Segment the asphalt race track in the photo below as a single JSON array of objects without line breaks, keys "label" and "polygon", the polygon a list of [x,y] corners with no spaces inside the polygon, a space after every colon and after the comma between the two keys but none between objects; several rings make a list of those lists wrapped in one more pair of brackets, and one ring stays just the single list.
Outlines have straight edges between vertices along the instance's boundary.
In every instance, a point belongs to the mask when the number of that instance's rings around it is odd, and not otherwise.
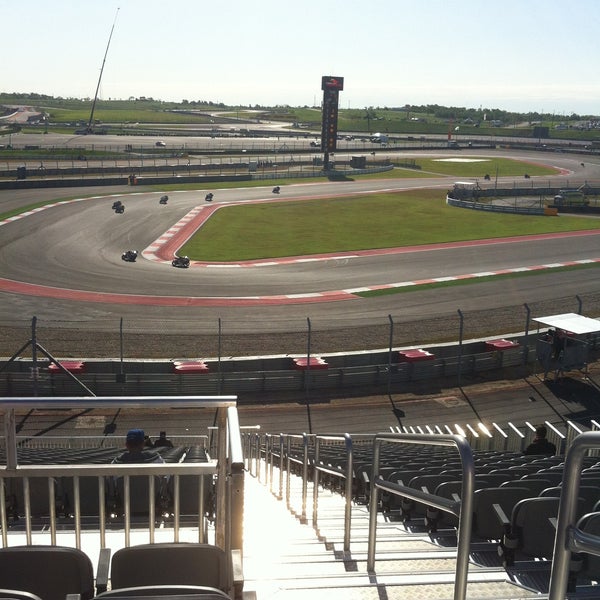
[{"label": "asphalt race track", "polygon": [[[266,187],[217,190],[212,204],[205,204],[203,190],[170,192],[168,205],[159,205],[160,193],[141,190],[132,195],[131,188],[112,189],[0,191],[1,212],[17,205],[27,206],[43,198],[98,194],[94,197],[56,205],[0,225],[0,326],[26,325],[34,314],[40,321],[67,322],[92,330],[114,329],[117,319],[142,321],[144,330],[186,334],[215,332],[215,319],[222,319],[231,333],[284,332],[303,330],[309,317],[315,329],[332,329],[384,324],[389,316],[402,323],[472,311],[492,311],[536,303],[556,303],[556,313],[576,310],[575,298],[600,294],[600,284],[588,269],[560,272],[544,271],[542,275],[366,299],[354,296],[347,291],[439,277],[451,277],[600,258],[600,233],[571,236],[552,236],[508,242],[392,251],[365,255],[329,256],[306,260],[287,260],[249,265],[193,265],[189,270],[170,267],[173,241],[162,236],[197,206],[203,211],[239,201],[272,201],[271,186]],[[443,197],[456,177],[443,179],[381,180],[296,184],[283,187],[280,201],[364,193],[367,203],[369,191],[437,187]],[[566,169],[570,180],[600,179],[600,163],[587,160],[583,168],[578,157],[528,153],[526,158]],[[142,254],[135,263],[123,263],[120,253],[133,248]],[[115,214],[110,205],[119,197],[126,206],[125,214]]]}]

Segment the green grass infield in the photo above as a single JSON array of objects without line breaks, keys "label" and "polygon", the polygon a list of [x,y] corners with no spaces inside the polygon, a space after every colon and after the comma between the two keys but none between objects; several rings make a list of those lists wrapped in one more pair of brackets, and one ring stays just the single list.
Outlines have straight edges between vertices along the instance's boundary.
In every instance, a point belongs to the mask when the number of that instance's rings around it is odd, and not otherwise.
[{"label": "green grass infield", "polygon": [[550,217],[484,212],[446,206],[444,189],[371,194],[338,198],[300,201],[270,202],[224,207],[215,212],[199,231],[180,249],[180,253],[198,261],[231,262],[397,247],[438,243],[595,229],[600,229],[600,220],[592,217],[569,216]]}]

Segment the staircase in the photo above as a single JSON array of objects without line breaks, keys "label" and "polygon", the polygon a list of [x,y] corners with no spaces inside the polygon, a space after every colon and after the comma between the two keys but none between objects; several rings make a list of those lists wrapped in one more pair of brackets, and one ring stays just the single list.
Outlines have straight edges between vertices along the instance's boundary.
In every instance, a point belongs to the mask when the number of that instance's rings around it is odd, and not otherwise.
[{"label": "staircase", "polygon": [[[455,541],[445,546],[434,544],[427,533],[411,532],[402,523],[387,521],[381,513],[378,518],[375,573],[367,573],[369,514],[366,506],[353,505],[350,552],[344,552],[344,501],[341,496],[325,490],[319,492],[318,532],[312,527],[312,487],[308,489],[307,522],[303,523],[301,501],[301,479],[292,477],[290,508],[269,491],[269,487],[247,473],[245,486],[244,551],[245,600],[371,600],[450,600],[454,598],[456,555]],[[543,597],[510,583],[503,568],[470,564],[466,599],[522,600]],[[278,481],[278,472],[273,479]]]}]

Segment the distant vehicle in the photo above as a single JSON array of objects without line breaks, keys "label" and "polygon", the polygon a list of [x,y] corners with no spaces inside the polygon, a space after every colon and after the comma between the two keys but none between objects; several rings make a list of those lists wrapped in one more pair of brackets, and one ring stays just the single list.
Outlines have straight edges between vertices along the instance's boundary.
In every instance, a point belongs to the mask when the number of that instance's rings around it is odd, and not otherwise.
[{"label": "distant vehicle", "polygon": [[280,192],[280,186],[275,186],[272,191],[272,193],[277,194],[281,193]]},{"label": "distant vehicle", "polygon": [[124,213],[125,209],[125,205],[119,200],[113,202],[112,208],[115,212],[116,213],[120,214]]},{"label": "distant vehicle", "polygon": [[168,201],[168,197],[167,195],[162,195],[159,201],[159,204],[166,205]]},{"label": "distant vehicle", "polygon": [[387,144],[388,140],[388,136],[384,134],[379,133],[375,133],[370,139],[371,143]]},{"label": "distant vehicle", "polygon": [[171,263],[173,267],[182,268],[188,268],[190,264],[190,259],[186,256],[182,256],[184,257],[175,257],[172,261],[172,263]]},{"label": "distant vehicle", "polygon": [[559,194],[554,196],[554,206],[585,206],[589,205],[589,200],[582,190],[573,189],[571,190],[567,189],[559,190]]},{"label": "distant vehicle", "polygon": [[319,139],[316,140],[312,141],[311,140],[310,145],[312,147],[321,147],[321,140]]},{"label": "distant vehicle", "polygon": [[137,256],[138,254],[136,250],[128,250],[123,253],[121,257],[123,261],[130,262],[136,262]]},{"label": "distant vehicle", "polygon": [[157,141],[155,145],[158,147],[166,147],[166,143],[163,141]]},{"label": "distant vehicle", "polygon": [[213,200],[213,193],[207,193],[205,197],[205,201],[210,202]]}]

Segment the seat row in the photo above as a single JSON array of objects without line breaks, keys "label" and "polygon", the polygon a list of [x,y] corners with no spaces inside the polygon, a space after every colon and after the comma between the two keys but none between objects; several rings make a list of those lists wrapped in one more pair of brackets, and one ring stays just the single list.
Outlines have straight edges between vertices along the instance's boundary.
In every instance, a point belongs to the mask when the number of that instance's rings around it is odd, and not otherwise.
[{"label": "seat row", "polygon": [[85,552],[75,548],[52,546],[23,546],[0,548],[0,598],[16,598],[20,600],[34,600],[38,597],[44,600],[65,600],[69,594],[77,594],[81,600],[90,600],[94,598],[128,598],[138,595],[152,596],[193,594],[211,600],[242,597],[243,577],[239,550],[228,553],[215,545],[192,543],[159,543],[127,547],[116,551],[112,556],[109,548],[101,551],[95,581],[93,564]]},{"label": "seat row", "polygon": [[[130,511],[132,515],[147,516],[150,510],[149,503],[154,501],[155,513],[167,515],[174,513],[173,496],[173,478],[164,486],[157,486],[154,499],[149,500],[149,478],[144,476],[130,477]],[[22,464],[109,464],[120,453],[114,449],[87,449],[83,451],[56,451],[36,450],[34,463],[27,460],[28,449],[20,449]],[[29,512],[33,518],[44,519],[50,515],[50,505],[49,480],[44,477],[30,477],[29,482]],[[54,492],[55,512],[59,517],[70,518],[74,512],[74,484],[72,476],[50,479]],[[99,477],[79,477],[80,513],[83,517],[99,515]],[[24,516],[26,505],[23,481],[18,478],[5,479],[5,494],[7,514],[12,521],[17,521]],[[187,475],[179,477],[180,489],[179,508],[181,514],[198,515],[199,487],[198,477]],[[124,512],[123,478],[109,478],[105,494],[105,509],[114,518],[121,518]],[[193,448],[178,447],[158,449],[166,463],[185,462],[206,462],[208,458],[204,448]],[[213,478],[206,475],[203,480],[204,506],[209,508],[214,486]]]}]

